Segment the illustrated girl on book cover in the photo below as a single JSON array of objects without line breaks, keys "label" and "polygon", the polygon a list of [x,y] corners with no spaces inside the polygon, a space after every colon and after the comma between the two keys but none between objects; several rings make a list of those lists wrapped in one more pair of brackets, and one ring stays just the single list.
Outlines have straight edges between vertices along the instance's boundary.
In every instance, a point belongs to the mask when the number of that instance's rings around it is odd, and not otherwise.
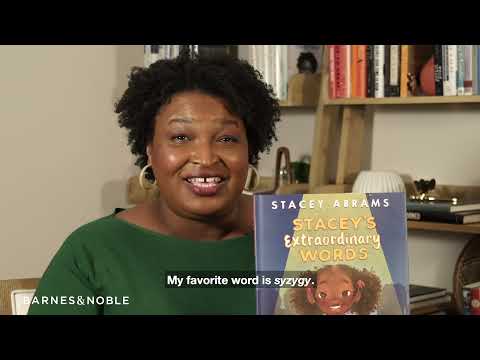
[{"label": "illustrated girl on book cover", "polygon": [[304,277],[310,277],[313,286],[294,288],[290,289],[289,299],[295,312],[298,314],[312,315],[316,314],[329,315],[371,315],[376,314],[382,287],[379,277],[366,269],[360,271],[350,266],[341,264],[339,265],[328,265],[314,272],[309,272],[301,275]]}]

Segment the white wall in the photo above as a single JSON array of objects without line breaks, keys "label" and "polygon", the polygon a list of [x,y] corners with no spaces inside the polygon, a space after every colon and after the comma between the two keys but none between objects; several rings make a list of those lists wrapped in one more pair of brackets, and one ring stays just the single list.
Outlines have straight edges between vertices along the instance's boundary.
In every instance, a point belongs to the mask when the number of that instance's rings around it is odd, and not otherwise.
[{"label": "white wall", "polygon": [[114,208],[126,205],[125,186],[127,177],[134,173],[133,160],[126,145],[126,135],[117,125],[113,107],[116,100],[126,86],[128,69],[133,65],[141,65],[143,61],[142,46],[0,46],[0,102],[0,119],[3,127],[0,133],[0,160],[3,170],[0,180],[0,213],[1,217],[0,238],[0,279],[10,278],[37,277],[42,274],[54,254],[69,233],[81,224],[112,212]]},{"label": "white wall", "polygon": [[[467,105],[425,105],[390,107],[378,107],[373,123],[372,170],[394,169],[402,174],[409,175],[415,179],[424,178],[428,179],[435,178],[438,184],[461,185],[480,185],[479,159],[480,145],[478,138],[480,131],[480,106],[475,104]],[[455,263],[460,252],[472,235],[423,231],[409,231],[410,273],[412,281],[422,284],[452,288]]]}]

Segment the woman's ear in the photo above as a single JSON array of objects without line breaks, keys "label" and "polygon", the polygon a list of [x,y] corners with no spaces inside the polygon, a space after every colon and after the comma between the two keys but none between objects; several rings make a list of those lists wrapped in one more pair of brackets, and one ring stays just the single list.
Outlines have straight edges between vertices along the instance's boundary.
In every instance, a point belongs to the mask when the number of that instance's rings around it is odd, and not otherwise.
[{"label": "woman's ear", "polygon": [[148,164],[152,163],[151,162],[151,144],[149,144],[148,146],[147,144],[146,151],[148,158]]},{"label": "woman's ear", "polygon": [[306,291],[307,299],[309,303],[313,305],[314,304],[316,303],[314,294],[314,290],[311,286],[307,286]]}]

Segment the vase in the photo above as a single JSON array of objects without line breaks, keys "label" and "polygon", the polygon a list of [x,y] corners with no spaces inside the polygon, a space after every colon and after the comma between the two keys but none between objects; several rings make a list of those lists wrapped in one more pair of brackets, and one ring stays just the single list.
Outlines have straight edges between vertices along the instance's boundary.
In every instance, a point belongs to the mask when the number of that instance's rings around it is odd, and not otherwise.
[{"label": "vase", "polygon": [[397,192],[405,192],[405,187],[404,183],[402,179],[398,174],[394,172],[384,171],[361,171],[358,175],[353,185],[352,192],[357,193],[374,193]]}]

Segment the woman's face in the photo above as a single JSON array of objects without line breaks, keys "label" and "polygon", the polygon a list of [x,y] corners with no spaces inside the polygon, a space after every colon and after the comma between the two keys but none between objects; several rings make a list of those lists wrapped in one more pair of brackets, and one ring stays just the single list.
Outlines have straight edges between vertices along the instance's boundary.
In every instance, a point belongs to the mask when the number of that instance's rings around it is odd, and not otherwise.
[{"label": "woman's face", "polygon": [[238,203],[239,197],[244,187],[248,170],[248,142],[243,121],[238,117],[228,112],[222,100],[199,92],[184,92],[174,96],[169,103],[162,107],[156,117],[153,140],[147,150],[161,196],[170,210],[180,217],[199,219],[208,216],[224,216],[233,210]]}]

